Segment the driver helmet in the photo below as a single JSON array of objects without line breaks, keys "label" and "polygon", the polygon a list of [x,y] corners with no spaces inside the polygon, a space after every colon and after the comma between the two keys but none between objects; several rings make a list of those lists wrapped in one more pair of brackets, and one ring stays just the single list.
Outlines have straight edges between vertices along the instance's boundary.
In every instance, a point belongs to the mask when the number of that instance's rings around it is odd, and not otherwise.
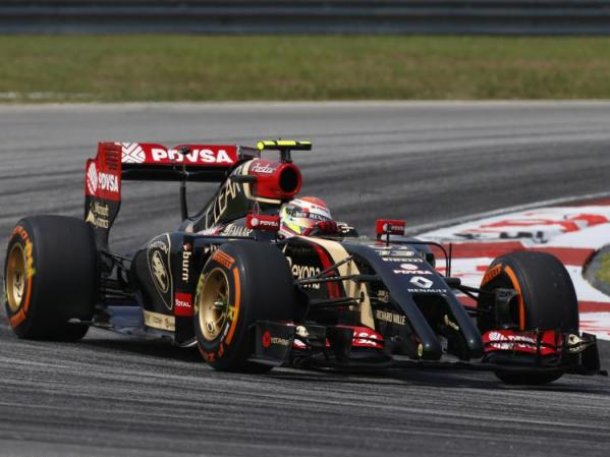
[{"label": "driver helmet", "polygon": [[314,229],[319,222],[332,221],[332,217],[329,209],[326,203],[321,199],[314,197],[307,196],[292,200],[283,205],[280,211],[281,222],[280,231],[284,236],[307,235]]}]

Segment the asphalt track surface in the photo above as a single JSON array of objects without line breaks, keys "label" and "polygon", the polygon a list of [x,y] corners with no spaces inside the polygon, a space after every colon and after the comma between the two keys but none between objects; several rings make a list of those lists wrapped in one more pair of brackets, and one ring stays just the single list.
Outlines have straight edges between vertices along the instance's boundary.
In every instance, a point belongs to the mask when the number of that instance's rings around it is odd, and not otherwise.
[{"label": "asphalt track surface", "polygon": [[[163,342],[142,342],[94,330],[79,344],[58,344],[16,340],[2,316],[0,324],[0,456],[68,456],[255,455],[270,456],[439,455],[567,455],[608,456],[610,441],[610,381],[601,377],[565,377],[548,387],[520,388],[503,386],[491,373],[405,370],[385,375],[347,375],[279,369],[262,376],[215,373],[192,351],[179,350]],[[416,227],[514,205],[610,190],[610,103],[371,103],[363,104],[273,104],[2,107],[0,111],[0,226],[3,254],[10,229],[23,214],[52,213],[82,216],[83,161],[94,154],[98,139],[154,141],[170,144],[193,141],[252,143],[261,138],[275,137],[312,139],[316,151],[295,154],[305,176],[305,192],[326,197],[337,218],[367,229],[377,216],[405,217]],[[134,249],[150,235],[173,228],[178,221],[178,190],[176,184],[128,183],[113,242],[117,249]],[[191,187],[192,201],[202,201],[211,187]],[[602,345],[603,365],[610,367],[610,345]]]}]

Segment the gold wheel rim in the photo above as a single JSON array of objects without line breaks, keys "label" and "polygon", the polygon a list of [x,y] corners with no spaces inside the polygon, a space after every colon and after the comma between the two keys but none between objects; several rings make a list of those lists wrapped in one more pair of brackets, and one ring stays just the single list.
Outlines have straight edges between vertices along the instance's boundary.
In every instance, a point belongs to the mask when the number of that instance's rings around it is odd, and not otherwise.
[{"label": "gold wheel rim", "polygon": [[8,258],[6,276],[6,292],[8,305],[11,312],[15,313],[22,305],[26,289],[26,267],[27,263],[25,251],[21,244],[15,244],[11,249]]},{"label": "gold wheel rim", "polygon": [[198,297],[196,305],[199,311],[199,324],[203,337],[208,341],[213,341],[219,336],[226,323],[228,314],[229,284],[228,279],[224,271],[219,268],[215,268],[206,277],[203,285]]}]

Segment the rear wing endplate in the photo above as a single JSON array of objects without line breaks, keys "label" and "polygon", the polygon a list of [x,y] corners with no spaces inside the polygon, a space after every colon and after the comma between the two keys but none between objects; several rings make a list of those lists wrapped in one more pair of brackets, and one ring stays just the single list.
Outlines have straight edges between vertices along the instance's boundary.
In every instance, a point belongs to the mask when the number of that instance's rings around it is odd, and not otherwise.
[{"label": "rear wing endplate", "polygon": [[99,248],[107,248],[108,231],[117,215],[121,199],[121,184],[123,180],[183,181],[214,182],[222,182],[234,168],[247,159],[257,157],[261,154],[257,149],[234,145],[183,144],[172,148],[152,143],[135,143],[101,142],[98,146],[97,157],[87,160],[85,182],[85,219],[94,229]]}]

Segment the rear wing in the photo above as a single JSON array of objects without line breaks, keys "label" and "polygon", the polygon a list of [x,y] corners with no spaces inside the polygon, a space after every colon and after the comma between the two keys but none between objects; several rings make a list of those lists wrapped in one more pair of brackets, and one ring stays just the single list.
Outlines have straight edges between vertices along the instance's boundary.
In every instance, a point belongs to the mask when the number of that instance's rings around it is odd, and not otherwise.
[{"label": "rear wing", "polygon": [[162,145],[150,143],[125,143],[103,142],[98,144],[97,156],[86,161],[86,176],[85,195],[110,200],[120,200],[121,180],[130,180],[179,181],[222,182],[229,172],[245,159],[258,157],[260,153],[257,149],[234,145],[213,145],[187,144],[169,148]]},{"label": "rear wing", "polygon": [[149,143],[135,143],[101,142],[98,146],[97,156],[86,161],[85,192],[85,219],[94,229],[99,248],[107,248],[108,230],[112,225],[120,207],[122,180],[186,181],[215,182],[222,182],[235,167],[245,160],[257,157],[261,154],[257,149],[235,145],[217,145],[185,144],[170,148],[159,144]]}]

